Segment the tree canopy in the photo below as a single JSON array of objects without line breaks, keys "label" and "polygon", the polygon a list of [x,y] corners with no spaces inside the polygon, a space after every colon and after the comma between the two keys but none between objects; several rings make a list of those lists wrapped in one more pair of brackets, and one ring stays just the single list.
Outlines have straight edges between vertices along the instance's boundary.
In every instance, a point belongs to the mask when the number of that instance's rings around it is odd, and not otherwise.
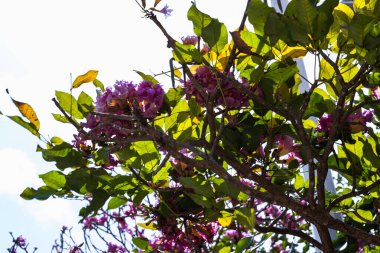
[{"label": "tree canopy", "polygon": [[[39,176],[45,184],[38,189],[28,188],[20,195],[25,199],[43,200],[53,196],[86,200],[89,204],[80,209],[84,230],[89,237],[93,231],[109,235],[102,237],[110,252],[252,252],[271,248],[272,252],[306,251],[315,248],[328,252],[378,252],[380,248],[380,187],[380,134],[378,130],[380,115],[380,51],[380,2],[375,0],[355,0],[352,7],[334,0],[318,1],[292,0],[281,14],[260,0],[249,0],[237,30],[230,30],[216,18],[210,16],[193,3],[186,16],[193,25],[194,34],[175,40],[160,22],[160,17],[172,13],[168,5],[159,10],[160,0],[149,6],[143,1],[136,1],[149,20],[161,30],[173,55],[165,72],[170,79],[137,71],[142,79],[137,81],[116,81],[114,85],[106,87],[97,79],[98,71],[92,70],[74,79],[72,90],[92,82],[98,94],[94,99],[82,91],[77,98],[67,92],[57,91],[53,101],[62,113],[52,115],[57,121],[74,126],[77,130],[72,140],[64,140],[56,136],[46,140],[39,131],[39,120],[31,105],[11,99],[23,116],[7,116],[46,143],[36,149],[46,161],[54,162],[57,169]],[[296,60],[304,57],[313,58],[312,75],[305,76],[300,70]],[[71,245],[70,252],[80,252],[91,249],[104,252],[87,239],[85,245]],[[336,187],[333,191],[324,187],[331,174]],[[338,232],[333,238],[328,229]]]}]

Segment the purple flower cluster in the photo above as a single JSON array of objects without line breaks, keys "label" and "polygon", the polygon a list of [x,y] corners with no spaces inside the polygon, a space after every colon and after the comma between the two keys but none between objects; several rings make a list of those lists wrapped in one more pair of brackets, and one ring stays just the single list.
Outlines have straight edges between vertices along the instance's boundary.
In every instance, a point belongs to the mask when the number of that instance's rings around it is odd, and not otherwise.
[{"label": "purple flower cluster", "polygon": [[108,250],[107,248],[107,253],[123,253],[127,252],[127,249],[123,246],[117,245],[110,242],[108,244],[107,242]]},{"label": "purple flower cluster", "polygon": [[132,110],[131,106],[134,101],[137,101],[139,105],[139,108],[145,118],[151,118],[155,117],[158,111],[161,107],[163,103],[164,99],[164,91],[160,84],[153,85],[153,83],[148,81],[143,81],[136,87],[133,83],[124,81],[116,81],[116,82],[113,88],[108,87],[104,93],[97,97],[96,104],[96,111],[106,113],[124,114],[128,114]]},{"label": "purple flower cluster", "polygon": [[198,42],[198,37],[196,36],[188,36],[184,37],[181,37],[182,43],[185,45],[196,45]]},{"label": "purple flower cluster", "polygon": [[90,229],[88,230],[95,229],[93,228],[97,225],[104,226],[108,219],[106,214],[101,215],[103,216],[97,217],[86,217],[83,222],[83,228],[86,229]]},{"label": "purple flower cluster", "polygon": [[[149,119],[155,117],[162,106],[164,101],[164,91],[160,84],[155,85],[151,82],[147,81],[143,81],[139,84],[137,86],[130,82],[122,81],[116,81],[115,85],[106,89],[104,93],[98,95],[95,103],[97,112],[119,115],[131,115],[132,111],[136,109],[135,104],[143,117]],[[130,130],[134,128],[133,122],[123,119],[116,119],[107,117],[103,117],[93,114],[89,114],[85,122],[81,123],[81,127],[84,128],[89,129],[91,135],[101,136],[110,138],[115,137],[127,137],[131,134]],[[89,147],[87,144],[85,139],[81,135],[75,136],[74,146],[83,151]],[[109,164],[104,165],[106,168],[113,167],[116,165],[113,157],[109,157]]]},{"label": "purple flower cluster", "polygon": [[16,245],[22,248],[25,248],[27,244],[26,239],[21,235],[17,237],[15,241]]},{"label": "purple flower cluster", "polygon": [[[194,75],[194,79],[201,85],[205,92],[208,98],[212,100],[215,106],[224,106],[230,108],[236,108],[245,107],[249,105],[247,96],[244,95],[241,91],[236,88],[231,81],[219,79],[216,74],[208,66],[202,66],[196,69],[196,73]],[[190,79],[184,85],[187,100],[194,95],[195,99],[200,105],[205,106],[206,100],[197,89]],[[249,88],[249,85],[246,81],[240,84],[246,88]]]},{"label": "purple flower cluster", "polygon": [[161,86],[157,84],[153,86],[151,82],[147,81],[142,81],[138,86],[136,93],[140,109],[143,113],[144,118],[154,118],[161,107],[164,101],[164,91]]},{"label": "purple flower cluster", "polygon": [[276,225],[278,227],[286,228],[294,230],[299,228],[300,225],[305,224],[305,220],[295,215],[289,211],[285,212],[278,206],[272,204],[268,204],[255,199],[256,211],[257,215],[256,220],[259,225],[266,225],[269,221],[269,223],[278,218]]},{"label": "purple flower cluster", "polygon": [[[366,124],[372,121],[373,117],[373,111],[371,110],[360,110],[350,115],[346,118],[345,125],[345,130],[351,133],[357,133],[361,132],[366,131],[367,128]],[[333,126],[333,115],[331,114],[324,114],[320,119],[315,131],[323,133],[328,136]]]}]

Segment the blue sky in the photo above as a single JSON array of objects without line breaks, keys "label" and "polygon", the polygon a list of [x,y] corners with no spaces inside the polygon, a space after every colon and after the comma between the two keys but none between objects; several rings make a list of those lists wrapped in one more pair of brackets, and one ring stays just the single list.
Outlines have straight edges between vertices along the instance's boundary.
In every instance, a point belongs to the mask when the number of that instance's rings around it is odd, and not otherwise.
[{"label": "blue sky", "polygon": [[[108,86],[121,79],[138,82],[140,79],[132,70],[139,70],[148,74],[159,73],[163,70],[168,70],[168,63],[171,53],[166,47],[166,41],[164,37],[153,23],[144,18],[137,5],[133,0],[114,0],[110,1],[92,0],[0,0],[0,109],[4,114],[12,115],[19,114],[4,90],[8,88],[14,98],[20,101],[27,102],[34,107],[41,122],[41,133],[46,137],[57,135],[70,141],[74,130],[72,126],[56,123],[50,113],[58,111],[51,101],[56,90],[69,92],[70,84],[70,72],[74,77],[92,69],[99,70],[98,79]],[[42,185],[37,176],[54,169],[54,165],[43,161],[39,154],[34,151],[39,143],[36,138],[6,118],[1,116],[0,123],[0,247],[2,253],[10,245],[11,239],[8,232],[13,231],[15,235],[24,234],[32,246],[37,246],[40,252],[50,252],[51,246],[58,236],[61,225],[77,226],[74,235],[80,238],[81,232],[77,223],[79,219],[77,214],[82,203],[59,199],[51,199],[42,202],[22,200],[19,195],[25,187]],[[245,0],[197,0],[198,8],[225,23],[230,32],[239,26],[241,15],[245,6]],[[174,10],[171,18],[159,18],[175,39],[192,34],[192,25],[186,18],[186,13],[190,5],[190,0],[163,0],[157,8],[163,7],[166,3]],[[88,86],[85,90],[94,95],[94,91]],[[155,1],[147,0],[148,5]]]}]

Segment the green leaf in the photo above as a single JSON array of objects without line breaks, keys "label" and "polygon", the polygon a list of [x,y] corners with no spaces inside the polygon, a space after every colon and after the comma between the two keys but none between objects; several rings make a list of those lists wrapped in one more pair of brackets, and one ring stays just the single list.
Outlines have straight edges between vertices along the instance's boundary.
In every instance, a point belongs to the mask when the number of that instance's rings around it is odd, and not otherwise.
[{"label": "green leaf", "polygon": [[53,116],[56,121],[63,123],[70,123],[68,119],[64,116],[60,114],[58,114],[52,113]]},{"label": "green leaf", "polygon": [[58,91],[57,90],[55,94],[56,96],[58,101],[63,110],[69,114],[73,117],[77,119],[82,119],[84,118],[83,114],[79,111],[78,107],[78,103],[76,99],[70,94],[65,92]]},{"label": "green leaf", "polygon": [[208,208],[206,209],[212,208],[213,204],[213,201],[212,201],[206,197],[199,194],[195,194],[191,193],[189,195],[192,200],[197,204],[200,206],[204,207],[202,208]]},{"label": "green leaf", "polygon": [[64,174],[58,171],[51,171],[49,172],[38,176],[44,181],[44,182],[47,186],[55,190],[59,189],[65,186],[66,182],[66,178]]},{"label": "green leaf", "polygon": [[169,104],[170,105],[168,106],[175,107],[178,102],[183,98],[184,94],[184,89],[181,87],[177,87],[175,88],[170,88],[165,94],[165,102]]},{"label": "green leaf", "polygon": [[187,63],[191,63],[200,64],[202,61],[202,56],[198,50],[196,49],[194,45],[186,45],[176,42],[175,47],[173,51],[173,55],[174,59],[180,63],[184,64]]},{"label": "green leaf", "polygon": [[317,88],[316,88],[312,94],[310,98],[310,101],[306,111],[305,110],[304,119],[310,118],[308,117],[312,116],[320,117],[325,113],[331,113],[334,111],[335,105],[334,103],[329,96],[324,90]]},{"label": "green leaf", "polygon": [[253,244],[254,246],[254,238],[253,236],[251,237],[247,237],[240,239],[236,246],[235,253],[240,253],[245,252],[245,250],[249,249]]},{"label": "green leaf", "polygon": [[267,17],[267,20],[264,27],[265,35],[269,37],[271,45],[275,45],[278,41],[280,39],[286,43],[288,43],[289,42],[288,33],[287,27],[285,22],[283,21],[282,16],[276,13],[269,13]]},{"label": "green leaf", "polygon": [[[314,5],[311,4],[310,0],[294,0],[290,1],[285,11],[284,15],[293,20],[297,22],[300,26],[304,27],[305,31],[309,34],[314,35],[314,22],[317,17],[318,14],[317,9]],[[293,27],[289,27],[290,30]]]},{"label": "green leaf", "polygon": [[148,249],[149,243],[148,239],[141,237],[134,237],[136,238],[132,238],[132,241],[134,245],[140,249],[144,250]]},{"label": "green leaf", "polygon": [[219,22],[217,19],[212,18],[208,15],[203,13],[197,9],[195,5],[192,5],[187,14],[189,20],[193,22],[194,32],[196,35],[201,36],[203,40],[207,43],[211,50],[218,53],[222,51],[224,47],[228,42],[228,37],[227,30],[224,24]]},{"label": "green leaf", "polygon": [[55,190],[47,186],[44,186],[40,187],[36,190],[33,188],[28,187],[22,192],[20,196],[24,199],[27,200],[37,199],[38,200],[45,200],[54,195],[55,191]]},{"label": "green leaf", "polygon": [[84,209],[82,211],[80,215],[83,217],[86,217],[92,213],[96,213],[98,210],[102,208],[110,196],[109,195],[105,190],[100,189],[96,189],[96,190],[92,192],[92,199],[89,205]]},{"label": "green leaf", "polygon": [[181,183],[184,187],[193,189],[195,192],[203,196],[208,197],[213,197],[214,195],[213,189],[212,188],[210,182],[206,180],[201,176],[198,176],[194,177],[181,177],[180,180]]},{"label": "green leaf", "polygon": [[41,151],[44,159],[45,160],[49,162],[56,162],[57,169],[58,168],[62,170],[69,167],[80,167],[86,164],[88,160],[84,158],[81,153],[73,149],[73,147],[69,144],[65,142],[48,149],[45,149],[39,148],[38,151]]},{"label": "green leaf", "polygon": [[89,113],[90,112],[94,111],[95,108],[93,104],[93,99],[86,93],[82,91],[79,96],[78,99],[78,108],[79,110],[83,115],[85,118]]},{"label": "green leaf", "polygon": [[230,247],[226,246],[222,248],[217,252],[220,253],[230,253],[231,251]]},{"label": "green leaf", "polygon": [[108,203],[107,209],[109,210],[117,208],[125,204],[126,204],[127,200],[124,196],[118,196],[116,197],[112,197]]},{"label": "green leaf", "polygon": [[136,73],[141,76],[143,80],[151,82],[154,86],[155,85],[159,83],[158,80],[156,80],[153,76],[145,74],[143,72],[135,70]]},{"label": "green leaf", "polygon": [[254,229],[255,221],[255,213],[253,208],[245,207],[241,208],[234,211],[234,216],[235,216],[238,223],[243,226],[250,230],[252,230]]},{"label": "green leaf", "polygon": [[254,26],[255,33],[259,35],[264,35],[264,28],[267,21],[268,15],[272,13],[276,13],[274,8],[270,7],[266,4],[264,3],[260,0],[252,0],[249,5],[247,11],[248,19],[250,23]]},{"label": "green leaf", "polygon": [[296,63],[294,61],[294,63],[290,65],[279,62],[273,62],[269,67],[266,73],[264,74],[264,78],[268,78],[271,79],[277,83],[275,84],[280,84],[285,81],[292,77],[297,73],[299,72],[299,70]]},{"label": "green leaf", "polygon": [[350,36],[358,46],[362,47],[363,45],[364,40],[366,36],[371,30],[375,21],[376,20],[371,17],[366,15],[360,14],[356,14],[353,18],[351,22],[348,26],[349,34]]},{"label": "green leaf", "polygon": [[37,129],[35,125],[29,122],[27,122],[20,117],[18,116],[6,116],[9,118],[19,125],[23,127],[34,135],[40,138],[40,134]]},{"label": "green leaf", "polygon": [[96,79],[93,81],[94,86],[98,88],[102,91],[104,92],[105,90],[104,86],[102,82]]},{"label": "green leaf", "polygon": [[249,47],[250,47],[251,52],[255,53],[262,56],[266,56],[271,53],[272,49],[267,40],[263,37],[254,33],[247,31],[241,31],[240,33],[240,37],[243,42]]},{"label": "green leaf", "polygon": [[150,170],[154,169],[159,164],[160,158],[160,154],[157,149],[154,142],[152,141],[137,141],[132,144],[132,146],[139,156],[147,169]]},{"label": "green leaf", "polygon": [[348,212],[347,215],[354,220],[360,223],[365,223],[374,221],[373,220],[373,216],[371,212],[366,210],[357,209],[355,212]]}]

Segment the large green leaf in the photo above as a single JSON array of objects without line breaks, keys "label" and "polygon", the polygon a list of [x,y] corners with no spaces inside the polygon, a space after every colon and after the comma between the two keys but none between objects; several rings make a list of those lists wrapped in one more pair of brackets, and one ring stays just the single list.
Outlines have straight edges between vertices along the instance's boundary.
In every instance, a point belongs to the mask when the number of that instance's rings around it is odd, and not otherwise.
[{"label": "large green leaf", "polygon": [[224,47],[228,42],[228,37],[227,30],[224,24],[219,22],[217,19],[212,18],[208,15],[199,11],[195,5],[192,5],[187,14],[189,20],[193,22],[193,27],[195,35],[201,36],[203,40],[207,43],[211,50],[217,52],[217,53],[221,52]]},{"label": "large green leaf", "polygon": [[181,183],[184,187],[193,189],[195,192],[203,196],[208,197],[213,197],[214,195],[213,189],[211,186],[210,182],[206,180],[201,176],[197,176],[195,177],[184,177],[180,178],[180,181]]},{"label": "large green leaf", "polygon": [[70,94],[65,92],[60,91],[56,91],[56,93],[55,94],[58,101],[63,110],[73,117],[77,119],[83,119],[84,117],[82,113],[80,111],[78,107],[78,103],[76,99]]},{"label": "large green leaf", "polygon": [[245,207],[241,207],[243,208],[237,209],[234,211],[234,215],[239,224],[245,227],[249,230],[253,230],[254,229],[255,221],[255,212],[253,208]]},{"label": "large green leaf", "polygon": [[44,182],[47,186],[51,188],[56,190],[61,188],[65,186],[66,182],[66,178],[64,174],[58,171],[50,171],[50,172],[43,174],[39,176]]},{"label": "large green leaf", "polygon": [[40,138],[40,134],[38,130],[35,126],[35,125],[29,122],[27,122],[20,117],[18,116],[8,116],[8,118],[9,118],[13,121],[27,130],[39,138]]},{"label": "large green leaf", "polygon": [[54,195],[55,191],[55,190],[47,186],[44,186],[40,187],[36,190],[33,188],[28,187],[22,192],[20,196],[24,199],[29,200],[35,199],[40,200],[45,200]]},{"label": "large green leaf", "polygon": [[[314,22],[317,17],[318,14],[317,9],[310,1],[311,0],[292,0],[288,5],[285,11],[284,15],[290,18],[298,23],[303,27],[307,33],[313,35],[314,33]],[[290,30],[293,27],[289,27]]]},{"label": "large green leaf", "polygon": [[186,45],[176,42],[175,47],[173,51],[173,56],[175,60],[179,62],[184,64],[187,63],[198,64],[202,63],[202,56],[198,50],[196,49],[194,45]]},{"label": "large green leaf", "polygon": [[267,20],[269,14],[273,14],[276,13],[274,8],[268,7],[268,5],[264,3],[260,0],[252,0],[249,5],[247,10],[248,20],[249,20],[252,25],[253,23],[255,33],[259,35],[264,35],[264,28],[266,24]]}]

